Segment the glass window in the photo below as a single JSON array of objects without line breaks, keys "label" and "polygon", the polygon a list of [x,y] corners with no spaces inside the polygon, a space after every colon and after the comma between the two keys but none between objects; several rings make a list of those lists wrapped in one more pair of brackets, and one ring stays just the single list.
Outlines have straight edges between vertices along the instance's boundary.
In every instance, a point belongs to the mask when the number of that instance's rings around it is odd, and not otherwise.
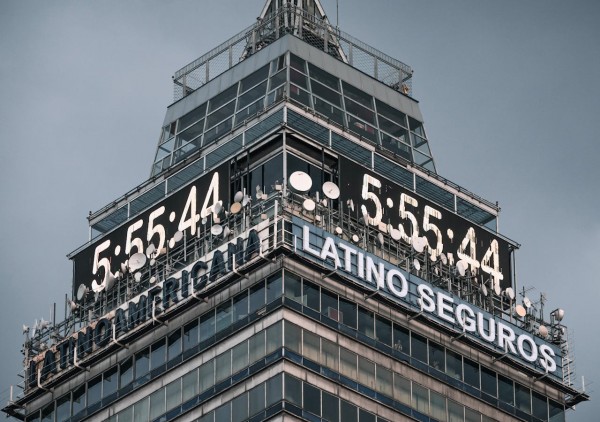
[{"label": "glass window", "polygon": [[323,99],[337,107],[341,107],[341,97],[338,92],[333,90],[322,84],[312,80],[311,85],[313,94]]},{"label": "glass window", "polygon": [[349,114],[347,115],[348,121],[348,128],[355,133],[360,136],[375,143],[378,143],[378,137],[376,129],[372,126],[357,118]]},{"label": "glass window", "polygon": [[320,337],[307,330],[303,330],[303,355],[314,362],[320,362]]},{"label": "glass window", "polygon": [[323,402],[322,411],[322,418],[326,421],[336,422],[340,420],[339,417],[339,398],[325,391],[322,391],[322,404]]},{"label": "glass window", "polygon": [[282,383],[283,379],[281,374],[279,374],[266,381],[266,407],[270,406],[283,398],[282,391],[283,393],[282,387]]},{"label": "glass window", "polygon": [[484,367],[481,367],[481,389],[482,391],[491,395],[494,397],[497,397],[497,388],[496,373]]},{"label": "glass window", "polygon": [[429,414],[429,390],[419,384],[413,383],[412,390],[412,406],[422,413]]},{"label": "glass window", "polygon": [[240,84],[240,92],[244,92],[253,87],[262,81],[264,81],[267,79],[269,71],[269,66],[268,64],[243,79]]},{"label": "glass window", "polygon": [[301,293],[302,285],[300,279],[300,277],[290,272],[286,272],[284,280],[285,296],[297,302],[301,302],[301,297],[302,297]]},{"label": "glass window", "polygon": [[515,382],[515,393],[516,407],[521,410],[527,413],[531,414],[531,393],[530,389]]},{"label": "glass window", "polygon": [[101,400],[102,375],[99,375],[88,383],[87,400],[88,406],[89,406]]},{"label": "glass window", "polygon": [[510,404],[514,404],[514,388],[513,381],[508,378],[498,374],[498,387],[499,399],[505,402]]},{"label": "glass window", "polygon": [[461,355],[446,349],[446,373],[450,376],[456,379],[462,380],[462,357]]},{"label": "glass window", "polygon": [[315,415],[320,416],[321,414],[321,397],[319,389],[305,382],[303,384],[303,390],[304,410],[305,410]]},{"label": "glass window", "polygon": [[167,352],[168,360],[170,360],[177,356],[181,354],[182,341],[181,336],[181,330],[177,330],[168,336],[168,348]]},{"label": "glass window", "polygon": [[403,377],[398,374],[394,373],[393,375],[394,383],[394,398],[399,401],[405,404],[410,405],[411,401],[411,383],[408,379]]},{"label": "glass window", "polygon": [[67,419],[71,416],[70,413],[70,402],[71,397],[70,393],[63,396],[56,401],[56,417],[57,421],[62,421]]},{"label": "glass window", "polygon": [[103,398],[107,397],[112,394],[116,392],[118,388],[118,366],[114,366],[114,367],[104,372],[103,377],[103,389],[102,394]]},{"label": "glass window", "polygon": [[393,335],[394,349],[402,351],[410,355],[410,334],[409,330],[395,323],[393,325]]},{"label": "glass window", "polygon": [[[219,109],[211,114],[208,115],[206,121],[206,128],[210,128],[221,122],[227,118],[231,117],[235,111],[236,101],[232,101]],[[223,132],[218,133],[222,134]]]},{"label": "glass window", "polygon": [[291,67],[301,71],[301,72],[306,73],[305,65],[306,61],[297,56],[293,54],[290,54],[290,65]]},{"label": "glass window", "polygon": [[358,330],[362,333],[374,339],[374,314],[370,311],[359,306],[358,309]]},{"label": "glass window", "polygon": [[180,121],[179,126],[182,130],[186,128],[193,123],[197,122],[199,120],[204,117],[206,110],[206,102],[200,106],[196,108],[179,119]]},{"label": "glass window", "polygon": [[85,384],[73,390],[72,397],[72,415],[76,415],[80,412],[86,408]]},{"label": "glass window", "polygon": [[[195,139],[202,134],[204,127],[204,120],[201,121],[193,125],[178,135],[178,145],[184,145],[190,142]],[[200,141],[199,139],[195,142],[197,146],[200,146]]]},{"label": "glass window", "polygon": [[359,421],[362,422],[376,422],[376,417],[374,414],[370,413],[365,410],[359,408]]},{"label": "glass window", "polygon": [[231,349],[221,354],[215,358],[215,379],[216,383],[225,379],[231,376]]},{"label": "glass window", "polygon": [[338,296],[322,288],[321,295],[321,310],[322,314],[336,321],[340,320],[338,309]]},{"label": "glass window", "polygon": [[427,339],[411,331],[411,356],[423,362],[427,363],[428,354],[427,347]]},{"label": "glass window", "polygon": [[346,422],[358,422],[357,407],[348,402],[342,399],[340,403],[341,416],[340,420]]},{"label": "glass window", "polygon": [[272,90],[286,82],[287,78],[287,71],[288,70],[284,69],[270,78],[270,83],[269,90]]},{"label": "glass window", "polygon": [[232,400],[232,422],[240,422],[245,421],[248,417],[248,395],[249,394],[245,393],[237,397]]},{"label": "glass window", "polygon": [[183,350],[186,351],[190,349],[198,344],[199,336],[199,324],[197,318],[184,326],[183,333]]},{"label": "glass window", "polygon": [[393,376],[391,371],[385,368],[378,364],[376,370],[377,379],[376,386],[377,390],[386,395],[393,398]]},{"label": "glass window", "polygon": [[481,422],[481,414],[478,412],[474,410],[467,407],[465,407],[465,422]]},{"label": "glass window", "polygon": [[346,111],[363,120],[372,125],[376,124],[375,123],[375,116],[373,111],[347,98],[345,98]]},{"label": "glass window", "polygon": [[51,403],[41,410],[41,421],[44,422],[54,422],[54,402],[51,402]]},{"label": "glass window", "polygon": [[543,419],[544,420],[548,418],[548,408],[547,401],[546,397],[536,392],[532,392],[532,412],[533,416],[539,419]]},{"label": "glass window", "polygon": [[282,276],[281,272],[279,272],[270,276],[267,280],[267,303],[271,302],[277,298],[281,297],[282,291]]},{"label": "glass window", "polygon": [[244,368],[248,366],[248,341],[244,341],[232,348],[232,375],[238,372]]},{"label": "glass window", "polygon": [[253,88],[244,94],[238,99],[237,108],[238,111],[244,108],[254,102],[260,98],[265,96],[267,83],[266,81]]},{"label": "glass window", "polygon": [[265,293],[264,280],[255,285],[250,288],[250,309],[249,311],[251,314],[264,307],[265,303]]},{"label": "glass window", "polygon": [[319,286],[304,279],[303,287],[304,291],[303,292],[303,304],[317,311],[320,309],[319,302]]},{"label": "glass window", "polygon": [[314,108],[316,112],[331,120],[341,126],[345,126],[345,115],[343,111],[339,108],[334,106],[327,102],[317,97],[314,97]]},{"label": "glass window", "polygon": [[198,394],[198,369],[188,373],[182,377],[182,402],[185,402],[193,397]]},{"label": "glass window", "polygon": [[549,400],[549,410],[550,422],[565,422],[565,418],[564,407],[560,404],[552,400]]},{"label": "glass window", "polygon": [[121,422],[124,421],[129,422],[133,421],[133,405],[131,405],[118,413],[118,418]]},{"label": "glass window", "polygon": [[215,417],[215,421],[230,421],[231,419],[231,402],[229,402],[225,404],[216,409],[214,413]]},{"label": "glass window", "polygon": [[205,146],[210,145],[213,141],[227,133],[228,133],[232,130],[233,117],[230,117],[219,124],[215,126],[209,130],[204,134],[203,143]]},{"label": "glass window", "polygon": [[181,379],[177,379],[166,386],[166,407],[167,411],[174,408],[182,403],[181,392],[182,394]]},{"label": "glass window", "polygon": [[284,329],[285,329],[285,346],[289,349],[299,354],[301,353],[301,333],[302,335],[301,329],[297,326],[286,321]]},{"label": "glass window", "polygon": [[200,366],[199,371],[199,392],[203,392],[214,385],[214,359],[212,359]]},{"label": "glass window", "polygon": [[290,84],[290,98],[308,107],[311,107],[310,102],[310,96],[308,92],[292,84]]},{"label": "glass window", "polygon": [[309,62],[308,64],[309,68],[309,73],[312,78],[317,80],[320,82],[337,90],[339,90],[339,82],[338,78],[332,75]]},{"label": "glass window", "polygon": [[124,387],[133,381],[133,357],[130,357],[121,363],[119,372],[120,376],[119,384],[120,388]]},{"label": "glass window", "polygon": [[166,357],[166,342],[164,338],[156,342],[151,346],[151,354],[150,358],[151,364],[151,370],[156,368],[165,363]]},{"label": "glass window", "polygon": [[211,99],[208,112],[210,113],[217,109],[226,104],[236,97],[237,93],[237,83],[223,91],[216,96]]},{"label": "glass window", "polygon": [[307,77],[302,73],[293,68],[291,69],[290,70],[290,81],[295,84],[305,89],[308,89]]},{"label": "glass window", "polygon": [[436,369],[441,371],[445,371],[445,352],[444,348],[440,345],[432,341],[429,341],[429,365]]},{"label": "glass window", "polygon": [[357,315],[356,317],[357,309],[357,305],[354,303],[343,298],[339,298],[339,302],[338,321],[342,322],[343,324],[355,329],[356,329],[357,325]]},{"label": "glass window", "polygon": [[285,399],[290,402],[299,406],[302,406],[302,382],[298,379],[294,377],[290,376],[286,374],[285,379]]},{"label": "glass window", "polygon": [[362,384],[370,388],[375,388],[375,364],[362,356],[358,356],[358,381]]},{"label": "glass window", "polygon": [[211,311],[201,316],[200,321],[200,340],[201,342],[207,339],[215,334],[215,324],[214,311]]},{"label": "glass window", "polygon": [[265,341],[264,336],[265,332],[263,331],[256,334],[250,338],[248,343],[249,351],[249,363],[251,364],[264,357],[265,353]]},{"label": "glass window", "polygon": [[348,377],[353,379],[357,379],[357,354],[352,352],[347,349],[340,347],[340,372],[344,375]]},{"label": "glass window", "polygon": [[422,123],[411,117],[408,118],[409,122],[410,130],[420,136],[425,136]]},{"label": "glass window", "polygon": [[453,401],[449,400],[448,401],[448,421],[451,422],[464,422],[464,406],[461,405]]},{"label": "glass window", "polygon": [[479,364],[465,357],[464,360],[464,381],[468,384],[478,389],[480,388]]},{"label": "glass window", "polygon": [[247,317],[248,313],[248,305],[249,301],[248,296],[248,291],[244,291],[239,294],[233,298],[233,321],[235,322],[243,319]]},{"label": "glass window", "polygon": [[321,363],[325,366],[330,368],[338,372],[338,354],[339,348],[337,344],[322,337],[321,342]]},{"label": "glass window", "polygon": [[406,121],[406,115],[400,111],[376,99],[376,104],[377,110],[380,115],[384,116],[389,119],[404,127],[408,127]]},{"label": "glass window", "polygon": [[446,421],[447,419],[446,404],[446,400],[444,396],[440,394],[430,390],[430,404],[431,416],[437,420],[441,422]]},{"label": "glass window", "polygon": [[[265,385],[266,384],[262,383],[249,391],[249,416],[252,416],[264,409],[265,397]],[[288,388],[288,381],[287,376],[286,381],[286,389]],[[288,394],[286,390],[286,398],[289,400]],[[301,400],[301,394],[298,398],[298,400]]]},{"label": "glass window", "polygon": [[372,97],[368,94],[361,90],[349,84],[342,80],[343,92],[344,90],[344,95],[361,104],[366,107],[373,108],[372,101]]},{"label": "glass window", "polygon": [[161,388],[156,391],[150,395],[150,405],[149,410],[150,420],[152,420],[166,412],[165,405],[165,388]]},{"label": "glass window", "polygon": [[376,316],[375,325],[376,323],[376,336],[377,340],[389,346],[392,346],[392,323],[387,319],[380,316]]},{"label": "glass window", "polygon": [[232,313],[232,304],[230,300],[227,301],[219,305],[216,310],[216,318],[215,329],[217,333],[230,325],[231,325]]}]

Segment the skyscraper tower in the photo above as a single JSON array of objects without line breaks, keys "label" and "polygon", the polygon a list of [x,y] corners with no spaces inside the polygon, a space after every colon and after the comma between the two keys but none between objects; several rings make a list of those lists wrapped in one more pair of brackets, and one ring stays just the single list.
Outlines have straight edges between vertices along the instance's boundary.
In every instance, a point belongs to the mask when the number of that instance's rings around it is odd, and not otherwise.
[{"label": "skyscraper tower", "polygon": [[69,255],[74,265],[72,298],[64,321],[52,324],[42,321],[26,334],[23,393],[4,406],[4,413],[28,421],[220,421],[269,420],[385,421],[563,421],[565,409],[589,398],[572,386],[572,360],[561,308],[552,311],[548,320],[515,285],[513,253],[519,244],[497,233],[498,206],[437,175],[418,102],[412,96],[412,69],[332,26],[318,0],[267,1],[257,22],[174,74],[175,101],[167,109],[149,179],[89,217],[91,239]]}]

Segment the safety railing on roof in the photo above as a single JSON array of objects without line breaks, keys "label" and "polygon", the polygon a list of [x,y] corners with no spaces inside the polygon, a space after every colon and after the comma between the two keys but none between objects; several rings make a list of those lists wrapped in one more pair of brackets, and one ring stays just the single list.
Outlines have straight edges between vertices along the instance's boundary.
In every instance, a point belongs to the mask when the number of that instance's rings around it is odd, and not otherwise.
[{"label": "safety railing on roof", "polygon": [[318,48],[387,85],[407,95],[412,95],[412,69],[407,65],[389,56],[330,25],[328,21],[320,19],[296,7],[287,4],[276,13],[272,14],[250,26],[215,48],[177,71],[173,76],[175,101],[185,97],[217,76],[284,35],[291,34]]}]

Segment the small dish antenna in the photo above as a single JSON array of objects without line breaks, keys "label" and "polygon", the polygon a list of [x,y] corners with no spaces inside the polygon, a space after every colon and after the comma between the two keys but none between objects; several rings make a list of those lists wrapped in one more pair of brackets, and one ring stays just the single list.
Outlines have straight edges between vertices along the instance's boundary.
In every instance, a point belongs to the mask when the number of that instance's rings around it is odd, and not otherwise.
[{"label": "small dish antenna", "polygon": [[230,208],[230,212],[233,214],[237,214],[241,211],[242,207],[242,204],[238,201],[237,201],[233,203]]},{"label": "small dish antenna", "polygon": [[464,277],[466,273],[466,265],[464,261],[462,260],[461,260],[457,262],[456,267],[460,275],[460,276]]},{"label": "small dish antenna", "polygon": [[183,233],[182,231],[178,231],[174,233],[173,240],[174,238],[175,242],[178,242],[182,240],[183,238]]},{"label": "small dish antenna", "polygon": [[213,209],[215,215],[219,215],[223,210],[223,205],[221,200],[220,200],[214,204]]},{"label": "small dish antenna", "polygon": [[524,297],[523,302],[523,306],[524,304],[525,308],[530,308],[532,305],[531,301],[528,297]]},{"label": "small dish antenna", "polygon": [[134,253],[129,259],[128,264],[130,271],[135,271],[141,268],[145,265],[146,261],[146,257],[144,254],[140,253]]},{"label": "small dish antenna", "polygon": [[134,278],[136,282],[140,282],[142,277],[142,276],[141,272],[138,272],[134,274]]},{"label": "small dish antenna", "polygon": [[151,257],[156,251],[156,249],[155,245],[151,243],[146,249],[146,255],[147,257]]},{"label": "small dish antenna", "polygon": [[448,262],[447,256],[443,252],[440,254],[440,258],[443,265],[446,265]]},{"label": "small dish antenna", "polygon": [[245,207],[250,203],[251,199],[250,197],[246,195],[246,196],[243,197],[242,202],[242,206]]},{"label": "small dish antenna", "polygon": [[504,293],[507,298],[512,301],[513,299],[514,301],[515,295],[514,291],[511,287],[507,287],[509,288],[505,289]]},{"label": "small dish antenna", "polygon": [[417,253],[421,253],[424,251],[425,247],[426,241],[424,237],[417,237],[413,239],[413,247]]},{"label": "small dish antenna", "polygon": [[401,237],[401,233],[400,230],[393,228],[392,229],[390,232],[390,234],[393,240],[398,241],[400,241]]},{"label": "small dish antenna", "polygon": [[539,336],[543,338],[547,338],[549,332],[547,327],[543,325],[540,325],[538,328],[538,332]]},{"label": "small dish antenna", "polygon": [[343,231],[341,227],[337,226],[335,229],[335,233],[339,236],[341,236],[343,233]]},{"label": "small dish antenna", "polygon": [[315,210],[316,205],[314,201],[312,199],[308,198],[303,201],[303,207],[306,211],[311,212]]},{"label": "small dish antenna", "polygon": [[221,235],[223,231],[223,227],[221,225],[217,224],[216,224],[211,227],[211,231],[212,235],[217,236]]},{"label": "small dish antenna", "polygon": [[352,236],[352,240],[354,243],[358,243],[359,241],[360,240],[358,235],[354,234]]},{"label": "small dish antenna", "polygon": [[418,271],[420,271],[421,267],[420,262],[416,259],[414,259],[413,262],[413,267]]},{"label": "small dish antenna", "polygon": [[241,203],[244,198],[244,195],[242,191],[238,191],[234,196],[234,202]]},{"label": "small dish antenna", "polygon": [[377,234],[377,239],[380,245],[383,246],[384,244],[384,237],[382,233],[381,232]]},{"label": "small dish antenna", "polygon": [[516,315],[522,318],[527,314],[527,312],[524,306],[520,305],[516,305],[515,308]]},{"label": "small dish antenna", "polygon": [[77,300],[80,301],[84,298],[89,291],[88,287],[86,286],[82,283],[78,288],[77,293]]},{"label": "small dish antenna", "polygon": [[328,181],[323,184],[322,188],[323,192],[327,198],[334,200],[340,197],[340,189],[334,182]]},{"label": "small dish antenna", "polygon": [[486,287],[484,283],[481,287],[481,290],[484,297],[487,297],[488,295],[487,287]]},{"label": "small dish antenna", "polygon": [[305,193],[309,191],[312,186],[312,180],[310,176],[306,173],[301,171],[296,171],[290,175],[289,181],[292,189],[299,193]]}]

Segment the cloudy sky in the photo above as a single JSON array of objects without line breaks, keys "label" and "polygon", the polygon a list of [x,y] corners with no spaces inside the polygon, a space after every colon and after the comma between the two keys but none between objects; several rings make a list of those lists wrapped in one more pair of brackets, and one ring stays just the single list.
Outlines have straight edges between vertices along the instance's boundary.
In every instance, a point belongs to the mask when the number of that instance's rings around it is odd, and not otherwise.
[{"label": "cloudy sky", "polygon": [[[500,231],[523,245],[517,254],[517,282],[535,302],[543,291],[547,298],[546,311],[561,307],[567,312],[563,322],[573,330],[578,388],[583,375],[593,400],[568,413],[568,421],[594,421],[600,409],[595,398],[600,377],[597,359],[600,342],[600,272],[598,264],[600,256],[600,165],[600,117],[600,1],[517,0],[488,1],[340,0],[340,27],[357,38],[414,67],[413,94],[419,100],[439,174],[502,206]],[[19,381],[16,375],[21,368],[21,324],[32,325],[36,318],[49,319],[52,301],[63,314],[64,295],[71,290],[71,265],[65,255],[87,241],[86,216],[147,179],[165,111],[173,99],[171,76],[178,69],[254,22],[263,7],[263,0],[85,1],[3,0],[0,4],[0,140],[4,165],[0,166],[1,222],[0,263],[0,399],[5,402],[9,385]],[[336,0],[322,0],[332,22],[336,22]]]}]

